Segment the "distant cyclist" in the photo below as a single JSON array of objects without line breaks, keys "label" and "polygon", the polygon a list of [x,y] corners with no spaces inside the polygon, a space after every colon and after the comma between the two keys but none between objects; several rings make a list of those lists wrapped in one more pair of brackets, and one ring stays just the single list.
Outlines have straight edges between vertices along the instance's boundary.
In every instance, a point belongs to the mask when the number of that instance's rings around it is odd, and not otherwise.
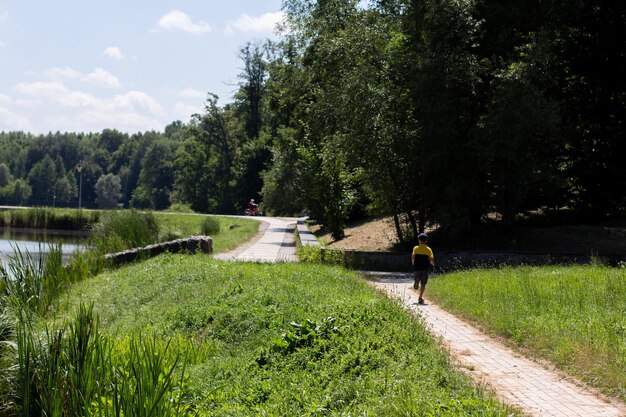
[{"label": "distant cyclist", "polygon": [[411,261],[413,266],[415,282],[414,283],[414,289],[419,291],[418,304],[424,305],[423,295],[429,276],[429,266],[435,267],[435,262],[433,252],[431,248],[427,245],[428,237],[425,233],[421,233],[418,235],[419,245],[414,247],[412,252]]}]

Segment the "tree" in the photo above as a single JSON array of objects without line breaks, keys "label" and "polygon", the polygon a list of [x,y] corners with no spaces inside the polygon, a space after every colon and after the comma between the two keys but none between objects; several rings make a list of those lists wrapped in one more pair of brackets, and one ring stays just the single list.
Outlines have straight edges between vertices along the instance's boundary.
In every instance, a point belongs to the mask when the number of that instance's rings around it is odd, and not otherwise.
[{"label": "tree", "polygon": [[5,204],[12,205],[22,205],[28,202],[32,194],[32,190],[30,186],[26,181],[21,179],[17,179],[0,188],[0,198]]},{"label": "tree", "polygon": [[48,154],[40,161],[34,164],[28,175],[28,182],[32,190],[32,195],[31,200],[33,204],[40,205],[52,205],[56,186],[57,178],[55,164]]},{"label": "tree", "polygon": [[173,169],[173,156],[169,143],[164,140],[158,140],[151,144],[146,153],[142,159],[138,185],[133,194],[133,198],[130,203],[135,207],[153,208],[159,210],[165,209],[171,205],[171,196],[174,176]]},{"label": "tree", "polygon": [[119,176],[109,173],[110,174],[102,175],[95,184],[95,190],[97,197],[97,203],[100,209],[109,209],[116,208],[121,196],[121,181]]},{"label": "tree", "polygon": [[267,64],[264,60],[264,47],[257,43],[253,44],[249,42],[240,50],[239,57],[244,64],[243,71],[239,76],[241,80],[239,86],[239,90],[235,96],[239,108],[245,115],[245,123],[246,133],[248,138],[258,138],[263,124],[261,107],[266,86],[267,70],[266,71]]},{"label": "tree", "polygon": [[5,186],[13,180],[13,176],[12,176],[8,167],[5,163],[0,163],[0,187],[4,187]]}]

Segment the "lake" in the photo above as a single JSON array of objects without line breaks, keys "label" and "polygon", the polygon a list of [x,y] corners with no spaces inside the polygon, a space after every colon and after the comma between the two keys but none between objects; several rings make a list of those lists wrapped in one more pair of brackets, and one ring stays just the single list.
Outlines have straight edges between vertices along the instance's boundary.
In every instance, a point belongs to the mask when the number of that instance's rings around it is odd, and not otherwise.
[{"label": "lake", "polygon": [[75,234],[71,235],[67,234],[48,231],[44,231],[7,229],[2,229],[0,232],[0,261],[5,261],[15,253],[16,247],[23,253],[27,252],[35,256],[48,251],[50,245],[62,244],[62,249],[65,259],[73,253],[84,250],[86,245],[86,237]]}]

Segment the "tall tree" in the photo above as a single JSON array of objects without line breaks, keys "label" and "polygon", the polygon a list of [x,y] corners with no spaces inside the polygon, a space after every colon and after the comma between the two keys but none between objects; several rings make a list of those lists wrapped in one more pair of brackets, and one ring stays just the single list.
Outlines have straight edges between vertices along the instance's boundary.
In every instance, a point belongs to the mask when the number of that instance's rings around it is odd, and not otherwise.
[{"label": "tall tree", "polygon": [[119,176],[109,173],[100,177],[96,183],[95,187],[97,198],[97,203],[100,208],[105,209],[111,209],[117,207],[121,194],[121,181]]},{"label": "tall tree", "polygon": [[142,160],[141,166],[142,166],[137,187],[134,192],[131,204],[136,207],[141,207],[150,208],[161,210],[170,206],[171,202],[171,194],[174,176],[173,169],[173,154],[169,144],[164,140],[157,140],[148,149]]}]

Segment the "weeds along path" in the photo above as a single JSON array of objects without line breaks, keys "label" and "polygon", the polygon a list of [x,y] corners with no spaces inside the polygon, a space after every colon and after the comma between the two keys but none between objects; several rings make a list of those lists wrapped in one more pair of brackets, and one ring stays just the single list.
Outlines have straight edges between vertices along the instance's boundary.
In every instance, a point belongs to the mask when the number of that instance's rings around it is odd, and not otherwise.
[{"label": "weeds along path", "polygon": [[296,254],[296,246],[294,238],[294,232],[298,218],[266,217],[255,217],[245,216],[246,219],[256,220],[260,222],[259,232],[252,240],[230,252],[215,255],[215,259],[224,260],[250,262],[265,262],[269,263],[282,262],[295,262],[298,260]]},{"label": "weeds along path", "polygon": [[422,317],[426,325],[434,335],[440,337],[442,342],[450,352],[460,369],[464,370],[480,384],[486,384],[506,403],[519,408],[532,416],[554,416],[571,417],[575,416],[618,417],[626,416],[626,405],[615,402],[612,403],[598,394],[556,371],[550,370],[520,355],[433,304],[418,305],[418,295],[412,288],[413,280],[411,274],[373,274],[367,274],[372,284],[400,302],[413,313]]}]

